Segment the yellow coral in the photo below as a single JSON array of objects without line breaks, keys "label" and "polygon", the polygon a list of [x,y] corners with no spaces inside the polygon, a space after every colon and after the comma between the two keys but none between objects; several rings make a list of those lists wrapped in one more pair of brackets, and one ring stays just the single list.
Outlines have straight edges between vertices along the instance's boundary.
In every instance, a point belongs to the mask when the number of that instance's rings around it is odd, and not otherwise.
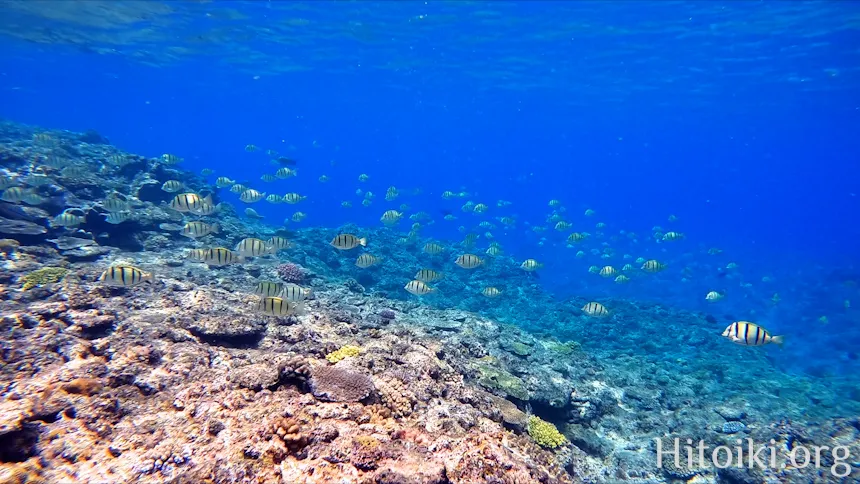
[{"label": "yellow coral", "polygon": [[60,267],[44,267],[46,268],[39,269],[27,274],[21,278],[23,290],[28,290],[34,287],[46,284],[59,282],[68,272],[67,269]]},{"label": "yellow coral", "polygon": [[551,422],[547,422],[536,416],[533,415],[529,417],[527,428],[529,435],[534,439],[536,443],[543,447],[553,449],[565,444],[566,439]]},{"label": "yellow coral", "polygon": [[357,356],[360,352],[360,347],[351,345],[345,345],[339,349],[326,355],[327,360],[332,363],[336,363],[342,360],[347,357],[352,357]]}]

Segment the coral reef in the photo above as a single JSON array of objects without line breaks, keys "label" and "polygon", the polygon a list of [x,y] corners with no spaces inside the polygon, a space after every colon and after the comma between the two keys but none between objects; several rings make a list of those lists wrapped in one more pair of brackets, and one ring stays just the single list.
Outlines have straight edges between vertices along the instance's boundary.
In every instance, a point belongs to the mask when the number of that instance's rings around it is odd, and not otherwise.
[{"label": "coral reef", "polygon": [[289,262],[287,263],[279,264],[276,268],[277,275],[285,282],[299,284],[304,283],[308,276],[308,272],[305,268],[295,263]]},{"label": "coral reef", "polygon": [[[823,469],[784,467],[795,445],[845,446],[854,457],[860,454],[859,402],[852,381],[823,384],[800,375],[787,378],[764,353],[719,342],[708,315],[623,300],[609,300],[615,320],[596,320],[581,314],[585,299],[552,300],[512,260],[500,257],[480,272],[449,271],[436,285],[440,291],[421,300],[403,291],[403,267],[444,269],[451,264],[421,255],[419,241],[402,242],[390,229],[363,230],[387,262],[364,272],[328,244],[335,232],[357,232],[356,227],[303,229],[290,234],[291,249],[244,263],[212,268],[184,257],[198,242],[179,235],[174,225],[184,220],[161,205],[170,198],[159,189],[166,180],[183,179],[191,190],[216,192],[204,179],[153,159],[121,152],[95,136],[55,131],[58,152],[32,144],[33,128],[9,124],[0,126],[11,140],[0,143],[4,166],[26,179],[35,159],[54,160],[61,151],[63,167],[46,169],[54,183],[31,188],[45,198],[51,193],[84,208],[87,218],[75,232],[46,223],[64,208],[57,205],[2,210],[7,219],[41,227],[0,241],[0,389],[0,482],[112,482],[455,483],[746,482],[829,483],[857,481],[860,471],[855,465],[843,480]],[[776,443],[778,469],[718,469],[658,462],[654,438],[676,438],[729,446],[740,437]],[[256,314],[254,288],[259,280],[291,280],[299,275],[314,291],[302,314],[278,316]],[[243,238],[275,236],[276,228],[245,224],[228,205],[216,215],[222,232],[209,235],[212,245],[231,247]],[[129,263],[157,273],[156,283],[142,287],[107,287],[96,280],[107,265]],[[109,192],[120,192],[136,205],[134,223],[121,228],[104,222],[103,200]],[[518,296],[492,302],[478,291],[500,273]],[[115,156],[124,160],[120,166],[103,161]]]}]

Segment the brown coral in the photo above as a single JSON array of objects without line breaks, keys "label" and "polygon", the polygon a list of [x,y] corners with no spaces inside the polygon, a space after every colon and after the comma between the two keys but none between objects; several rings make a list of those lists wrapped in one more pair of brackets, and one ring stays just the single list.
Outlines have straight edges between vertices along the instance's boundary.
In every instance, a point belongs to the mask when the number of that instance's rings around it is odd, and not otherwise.
[{"label": "brown coral", "polygon": [[339,402],[357,402],[370,396],[374,390],[374,385],[370,378],[366,375],[342,368],[330,366],[321,366],[311,370],[311,377],[309,383],[312,394],[321,400]]},{"label": "brown coral", "polygon": [[271,432],[281,439],[289,450],[293,452],[297,452],[304,448],[308,443],[308,437],[303,433],[303,429],[299,422],[295,419],[287,417],[281,417],[273,422]]},{"label": "brown coral", "polygon": [[410,415],[412,412],[412,407],[416,397],[409,391],[401,380],[388,376],[390,377],[377,378],[374,382],[383,403],[390,409],[393,416],[398,418]]}]

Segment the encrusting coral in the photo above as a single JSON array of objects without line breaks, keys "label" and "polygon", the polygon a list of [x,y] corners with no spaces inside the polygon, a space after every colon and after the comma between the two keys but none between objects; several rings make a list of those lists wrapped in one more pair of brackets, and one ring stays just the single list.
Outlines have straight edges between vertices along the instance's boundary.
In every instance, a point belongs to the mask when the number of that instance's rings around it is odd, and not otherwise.
[{"label": "encrusting coral", "polygon": [[553,449],[565,444],[566,440],[553,424],[545,421],[539,417],[533,415],[528,418],[527,430],[529,434],[535,441],[535,442],[543,447]]},{"label": "encrusting coral", "polygon": [[352,357],[356,356],[360,354],[360,347],[352,345],[345,345],[337,350],[327,354],[326,357],[327,360],[332,363],[336,363],[348,357]]},{"label": "encrusting coral", "polygon": [[46,267],[30,272],[21,278],[22,286],[22,290],[28,290],[34,287],[58,282],[68,273],[67,269],[60,267]]}]

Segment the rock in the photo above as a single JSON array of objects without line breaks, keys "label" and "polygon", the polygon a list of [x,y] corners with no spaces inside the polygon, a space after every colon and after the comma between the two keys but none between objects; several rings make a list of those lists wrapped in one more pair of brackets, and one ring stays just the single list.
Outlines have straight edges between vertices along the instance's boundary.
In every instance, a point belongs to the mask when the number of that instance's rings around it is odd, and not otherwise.
[{"label": "rock", "polygon": [[196,319],[183,321],[183,327],[206,343],[234,347],[253,347],[260,341],[265,334],[267,325],[264,318],[258,317],[248,318],[244,317],[232,318],[215,315],[211,317],[206,315],[200,315]]},{"label": "rock", "polygon": [[279,371],[276,366],[261,363],[257,364],[253,364],[233,369],[228,374],[228,378],[231,382],[236,383],[241,387],[255,391],[259,391],[266,388],[272,388],[278,383],[279,375]]},{"label": "rock", "polygon": [[734,406],[721,406],[714,409],[714,411],[728,421],[738,421],[742,420],[747,416],[746,412],[742,409],[738,408]]}]

